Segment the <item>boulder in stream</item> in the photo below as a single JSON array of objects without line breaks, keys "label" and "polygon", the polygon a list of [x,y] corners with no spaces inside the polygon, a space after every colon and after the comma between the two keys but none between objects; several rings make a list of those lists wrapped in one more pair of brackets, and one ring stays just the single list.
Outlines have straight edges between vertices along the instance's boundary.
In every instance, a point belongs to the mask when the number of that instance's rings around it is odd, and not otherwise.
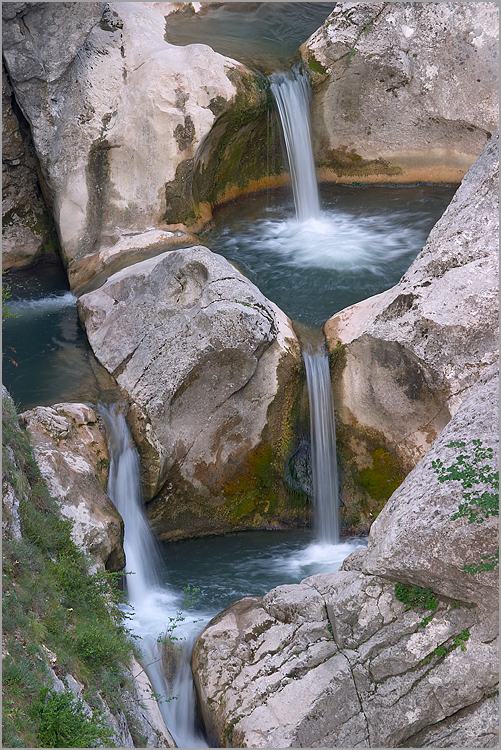
[{"label": "boulder in stream", "polygon": [[261,598],[242,599],[212,620],[196,642],[192,663],[201,710],[211,742],[227,747],[408,747],[434,746],[497,747],[498,624],[497,571],[481,565],[495,558],[498,545],[494,514],[477,524],[452,516],[464,499],[460,481],[439,482],[432,462],[451,463],[451,442],[480,440],[484,447],[496,448],[497,372],[493,372],[475,387],[430,451],[391,498],[371,530],[368,551],[357,551],[346,560],[339,572],[312,576],[295,585],[280,586]]},{"label": "boulder in stream", "polygon": [[429,235],[427,243],[398,284],[387,291],[345,309],[326,321],[325,331],[331,354],[331,366],[346,523],[366,529],[403,477],[425,453],[481,375],[498,359],[498,143],[494,136],[468,172],[450,204]]},{"label": "boulder in stream", "polygon": [[494,2],[423,2],[338,2],[323,25],[306,41],[300,50],[313,78],[312,122],[316,161],[322,179],[340,182],[376,183],[459,182],[498,125],[498,8]]},{"label": "boulder in stream", "polygon": [[[219,192],[235,195],[247,182],[261,176],[251,164],[246,172],[244,165],[259,141],[266,155],[266,128],[258,138],[248,128],[241,143],[236,136],[242,125],[268,110],[269,100],[262,77],[205,45],[174,46],[165,40],[165,24],[177,5],[170,3],[10,3],[3,7],[3,54],[16,100],[30,128],[47,196],[50,201],[71,286],[82,284],[82,278],[104,270],[100,254],[108,249],[119,250],[123,241],[130,242],[134,235],[154,229],[182,229],[184,225],[194,225],[209,218],[212,204],[223,198]],[[193,172],[197,171],[197,190],[192,191]],[[217,130],[206,140],[217,119]],[[203,155],[195,159],[203,143]]]},{"label": "boulder in stream", "polygon": [[20,420],[27,430],[40,471],[53,497],[57,500],[61,513],[73,523],[72,535],[75,542],[91,559],[94,568],[105,568],[111,571],[121,570],[125,563],[123,547],[123,521],[105,491],[107,481],[109,457],[104,429],[94,409],[85,404],[66,403],[50,406],[40,406],[20,414]]},{"label": "boulder in stream", "polygon": [[78,309],[97,360],[113,375],[130,402],[129,420],[141,457],[144,493],[149,503],[149,513],[155,532],[163,538],[174,538],[307,520],[308,510],[304,502],[289,500],[283,481],[285,463],[294,445],[294,414],[302,371],[299,345],[289,319],[225,259],[200,246],[168,252],[116,272],[102,287],[79,298]]}]

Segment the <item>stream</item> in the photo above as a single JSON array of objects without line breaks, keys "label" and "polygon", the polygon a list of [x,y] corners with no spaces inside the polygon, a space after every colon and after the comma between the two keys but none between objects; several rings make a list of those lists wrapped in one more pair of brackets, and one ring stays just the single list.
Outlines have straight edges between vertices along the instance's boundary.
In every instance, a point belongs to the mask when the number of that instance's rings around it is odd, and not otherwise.
[{"label": "stream", "polygon": [[[328,359],[322,343],[304,352],[311,411],[312,460],[315,530],[248,532],[181,542],[156,543],[146,519],[141,495],[139,458],[114,389],[91,353],[77,315],[74,295],[69,292],[62,267],[56,263],[38,266],[35,280],[27,271],[9,275],[12,316],[4,323],[4,381],[21,411],[38,404],[83,400],[97,403],[106,426],[111,459],[108,492],[124,519],[127,580],[131,630],[139,638],[144,661],[167,725],[180,747],[208,747],[198,720],[190,662],[191,646],[196,635],[217,612],[243,596],[261,595],[276,585],[295,582],[314,573],[336,570],[350,552],[365,545],[365,539],[343,539],[339,530],[335,432]],[[296,322],[316,332],[331,314],[394,285],[424,244],[428,233],[449,202],[455,189],[447,186],[373,187],[325,185],[317,188],[309,128],[309,80],[298,66],[270,75],[271,90],[281,117],[293,188],[267,191],[241,199],[220,208],[200,240],[233,263]],[[293,20],[294,34],[282,30],[287,43],[277,53],[276,24],[277,4],[245,3],[240,10],[250,24],[234,23],[240,16],[227,5],[192,18],[183,13],[168,24],[170,42],[181,43],[209,38],[213,47],[227,54],[241,46],[239,59],[256,58],[256,38],[261,39],[261,69],[273,70],[291,63],[296,46],[325,18],[333,4],[302,4]]]}]

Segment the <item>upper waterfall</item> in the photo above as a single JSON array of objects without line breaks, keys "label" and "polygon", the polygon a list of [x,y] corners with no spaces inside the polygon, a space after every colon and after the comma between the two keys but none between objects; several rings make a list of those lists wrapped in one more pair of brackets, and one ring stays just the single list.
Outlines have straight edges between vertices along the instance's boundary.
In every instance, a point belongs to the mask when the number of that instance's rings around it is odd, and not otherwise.
[{"label": "upper waterfall", "polygon": [[297,219],[301,221],[318,217],[320,213],[320,206],[311,138],[310,121],[310,106],[311,92],[308,74],[300,66],[296,66],[286,73],[276,73],[270,76],[271,92],[276,102],[283,131],[290,171]]}]

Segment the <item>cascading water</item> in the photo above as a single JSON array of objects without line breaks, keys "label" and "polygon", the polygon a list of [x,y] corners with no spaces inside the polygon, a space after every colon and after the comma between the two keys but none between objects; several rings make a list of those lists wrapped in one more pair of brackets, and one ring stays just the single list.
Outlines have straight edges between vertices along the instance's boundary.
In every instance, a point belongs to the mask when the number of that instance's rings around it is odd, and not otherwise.
[{"label": "cascading water", "polygon": [[[199,748],[208,746],[197,725],[196,702],[190,664],[191,650],[200,620],[192,617],[179,616],[181,603],[178,595],[161,584],[162,560],[154,537],[144,513],[140,482],[140,464],[138,455],[123,412],[116,404],[108,407],[100,406],[100,412],[106,424],[110,457],[108,493],[123,519],[124,525],[124,547],[126,560],[128,600],[132,610],[130,625],[133,634],[139,637],[144,667],[151,681],[165,722],[179,747]],[[167,684],[162,662],[162,637],[171,626],[182,621],[184,641],[174,641],[177,652],[177,665],[171,685]]]},{"label": "cascading water", "polygon": [[272,94],[276,102],[283,131],[290,171],[297,219],[301,221],[318,218],[320,214],[320,207],[310,131],[310,106],[311,92],[308,74],[299,66],[295,66],[292,70],[285,73],[276,73],[270,76],[270,85]]},{"label": "cascading water", "polygon": [[319,544],[339,544],[339,507],[335,423],[328,356],[324,347],[316,350],[304,350],[303,355],[305,364],[310,408],[311,457],[316,533]]}]

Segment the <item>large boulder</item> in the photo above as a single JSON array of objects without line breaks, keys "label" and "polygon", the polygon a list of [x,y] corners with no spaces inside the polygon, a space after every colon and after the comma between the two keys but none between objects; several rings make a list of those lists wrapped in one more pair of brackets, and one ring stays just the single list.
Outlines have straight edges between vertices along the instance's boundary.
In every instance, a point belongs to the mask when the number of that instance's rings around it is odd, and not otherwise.
[{"label": "large boulder", "polygon": [[[277,587],[261,599],[243,599],[211,621],[195,645],[192,662],[203,717],[211,739],[223,747],[348,747],[449,746],[488,747],[497,745],[497,600],[495,566],[497,539],[493,515],[471,524],[466,518],[452,518],[468,492],[454,478],[441,484],[434,468],[441,460],[446,468],[452,463],[449,443],[465,441],[471,448],[478,439],[483,448],[495,448],[496,380],[494,376],[475,388],[429,453],[395,493],[370,531],[368,552],[358,551],[346,560],[340,572],[309,577],[299,584]],[[495,487],[479,482],[479,492],[492,491]]]},{"label": "large boulder", "polygon": [[28,432],[36,461],[51,493],[58,503],[61,514],[73,522],[72,535],[75,542],[89,557],[94,568],[105,568],[112,571],[123,569],[125,562],[123,547],[123,521],[105,491],[107,482],[109,458],[104,429],[94,409],[84,404],[65,403],[47,407],[38,407],[20,414],[20,420]]},{"label": "large boulder", "polygon": [[352,306],[333,316],[324,327],[331,354],[334,398],[337,418],[339,455],[342,471],[347,522],[367,526],[401,479],[428,449],[439,432],[458,409],[469,389],[498,357],[498,158],[496,137],[488,143],[478,160],[470,169],[446,211],[430,233],[427,243],[398,284],[389,290]]},{"label": "large boulder", "polygon": [[143,486],[147,500],[156,497],[149,509],[155,530],[165,538],[266,525],[276,521],[305,520],[307,512],[303,504],[288,502],[283,482],[284,464],[293,444],[293,414],[300,383],[301,359],[298,341],[287,317],[225,259],[200,246],[165,253],[127,268],[111,276],[102,287],[79,298],[78,308],[95,356],[115,378],[131,404],[129,419],[142,459]]},{"label": "large boulder", "polygon": [[[202,177],[210,159],[205,148],[202,162],[197,166],[198,184],[194,201],[192,186],[197,151],[218,119],[218,131],[210,141],[218,166],[228,159],[234,166],[226,174],[226,187],[242,183],[243,165],[254,147],[255,134],[247,132],[234,160],[228,152],[236,131],[246,120],[248,110],[253,118],[270,107],[265,83],[247,68],[204,45],[173,46],[164,39],[166,16],[177,8],[173,3],[12,3],[4,7],[3,53],[16,99],[29,125],[51,203],[71,284],[78,285],[82,264],[87,271],[97,264],[103,247],[118,250],[123,239],[131,240],[135,233],[182,224],[194,225],[210,216],[211,206],[217,195]],[[223,119],[235,108],[234,123]]]},{"label": "large boulder", "polygon": [[[492,484],[492,473],[497,472],[498,433],[494,417],[498,408],[497,392],[498,384],[497,369],[483,376],[480,383],[469,390],[469,394],[451,422],[447,426],[428,452],[389,500],[371,527],[368,549],[363,566],[367,572],[421,586],[428,586],[441,595],[477,604],[494,601],[498,590],[498,567],[488,570],[489,565],[496,553],[498,543],[496,486]],[[464,575],[464,565],[479,565],[483,560],[487,562],[487,569],[480,575]],[[463,502],[472,507],[472,514],[466,512],[454,521],[454,517]],[[467,493],[473,496],[472,502],[465,500]],[[446,481],[436,481],[443,473]],[[483,510],[473,501],[476,497]]]},{"label": "large boulder", "polygon": [[37,163],[27,125],[22,122],[22,115],[17,111],[12,92],[5,70],[2,64],[2,248],[3,270],[25,267],[31,264],[47,254],[53,253],[56,249],[54,228],[42,197],[37,172]]},{"label": "large boulder", "polygon": [[478,155],[498,123],[497,73],[498,69],[498,9],[494,3],[474,2],[388,3],[339,2],[320,28],[303,44],[302,53],[314,79],[312,123],[316,161],[323,179],[344,182],[402,182],[433,181],[458,182]]}]

